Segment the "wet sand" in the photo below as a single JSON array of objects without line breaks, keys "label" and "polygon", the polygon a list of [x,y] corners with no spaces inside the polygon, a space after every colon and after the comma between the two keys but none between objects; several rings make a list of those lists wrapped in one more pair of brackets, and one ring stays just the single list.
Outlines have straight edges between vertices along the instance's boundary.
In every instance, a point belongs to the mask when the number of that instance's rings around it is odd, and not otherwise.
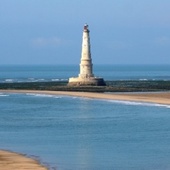
[{"label": "wet sand", "polygon": [[28,93],[39,94],[58,95],[62,95],[80,97],[91,98],[100,99],[113,100],[128,101],[141,102],[154,103],[161,104],[170,105],[170,91],[166,92],[158,92],[140,93],[102,93],[84,92],[79,92],[61,91],[49,91],[31,90],[0,90],[1,93]]},{"label": "wet sand", "polygon": [[37,161],[33,159],[27,157],[23,155],[17,153],[11,152],[0,150],[0,170],[47,170],[47,168],[42,165]]}]

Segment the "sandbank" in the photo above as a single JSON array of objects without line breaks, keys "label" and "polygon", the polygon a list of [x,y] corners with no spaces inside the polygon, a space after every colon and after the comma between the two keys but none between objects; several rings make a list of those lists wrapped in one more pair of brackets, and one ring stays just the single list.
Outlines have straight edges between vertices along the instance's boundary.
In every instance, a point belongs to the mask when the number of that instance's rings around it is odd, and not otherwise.
[{"label": "sandbank", "polygon": [[168,105],[170,105],[170,91],[165,92],[161,92],[137,93],[125,93],[127,92],[121,93],[105,93],[87,92],[82,92],[64,91],[50,91],[32,90],[0,90],[1,93],[28,93],[39,94],[58,95],[62,95],[80,97],[90,98],[99,99],[113,100],[128,101],[141,102],[154,103]]},{"label": "sandbank", "polygon": [[0,170],[45,170],[49,169],[39,163],[38,161],[27,157],[21,154],[16,153],[2,150],[0,150]]}]

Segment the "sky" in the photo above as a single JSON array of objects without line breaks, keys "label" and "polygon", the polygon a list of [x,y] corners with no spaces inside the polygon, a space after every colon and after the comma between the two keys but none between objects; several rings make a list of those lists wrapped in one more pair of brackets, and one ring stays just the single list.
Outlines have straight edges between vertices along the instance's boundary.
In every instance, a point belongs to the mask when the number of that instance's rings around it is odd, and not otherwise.
[{"label": "sky", "polygon": [[89,24],[91,45],[91,52],[93,64],[130,64],[134,65],[141,64],[170,64],[170,0],[0,0],[0,65],[14,64],[25,65],[64,64],[70,65],[73,64],[79,64],[81,55],[82,31],[85,23]]}]

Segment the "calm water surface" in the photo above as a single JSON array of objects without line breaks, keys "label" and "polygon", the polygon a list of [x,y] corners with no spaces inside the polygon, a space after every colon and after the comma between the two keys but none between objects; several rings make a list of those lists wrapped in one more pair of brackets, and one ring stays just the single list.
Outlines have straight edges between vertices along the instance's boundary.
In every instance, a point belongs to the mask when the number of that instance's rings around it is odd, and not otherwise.
[{"label": "calm water surface", "polygon": [[49,164],[51,168],[54,167],[58,170],[137,170],[156,170],[170,170],[170,107],[166,106],[143,103],[123,102],[114,101],[96,100],[82,98],[58,96],[29,94],[10,94],[0,93],[0,148],[28,154],[38,156],[41,161]]},{"label": "calm water surface", "polygon": [[[22,65],[18,66],[0,66],[0,82],[33,82],[40,81],[38,82],[45,81],[55,81],[68,80],[69,77],[77,77],[79,73],[79,64],[75,65],[57,65],[52,66],[48,65],[40,66],[26,66]],[[104,77],[105,80],[139,80],[143,81],[150,80],[170,80],[170,66],[168,65],[114,65],[95,65],[94,68],[94,72],[95,76],[99,76]]]}]

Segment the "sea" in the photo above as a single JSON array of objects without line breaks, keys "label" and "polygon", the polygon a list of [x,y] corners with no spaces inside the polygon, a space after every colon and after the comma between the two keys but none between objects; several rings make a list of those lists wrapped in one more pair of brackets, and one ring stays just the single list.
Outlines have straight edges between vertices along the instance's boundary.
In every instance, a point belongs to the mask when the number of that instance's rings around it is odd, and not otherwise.
[{"label": "sea", "polygon": [[[5,93],[0,92],[0,149],[22,153],[28,156],[39,160],[44,164],[48,166],[50,170],[170,170],[170,105],[150,104],[152,103],[94,99],[58,95]],[[67,81],[69,77],[77,76],[79,72],[79,66],[59,65],[28,66],[24,65],[7,66],[0,66],[0,83],[58,81]],[[170,80],[170,66],[166,65],[140,65],[136,66],[132,65],[99,65],[94,67],[94,75],[103,77],[106,80],[135,80],[144,81],[153,80],[151,81],[160,80],[166,81]]]}]

